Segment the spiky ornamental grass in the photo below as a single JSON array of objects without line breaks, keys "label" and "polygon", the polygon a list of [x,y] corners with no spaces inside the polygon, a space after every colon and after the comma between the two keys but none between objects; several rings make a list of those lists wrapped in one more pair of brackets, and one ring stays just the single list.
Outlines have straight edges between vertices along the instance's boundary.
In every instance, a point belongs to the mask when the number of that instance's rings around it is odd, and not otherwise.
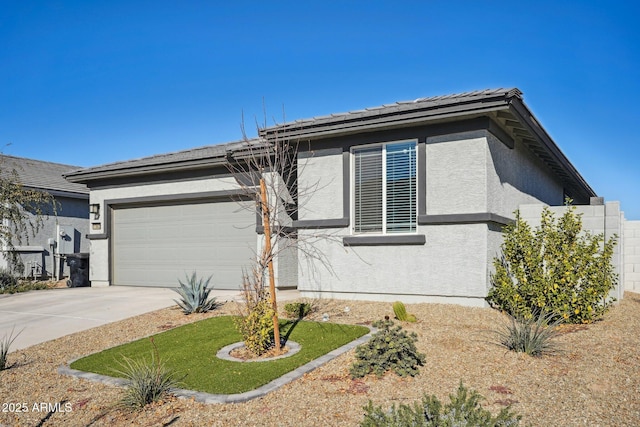
[{"label": "spiky ornamental grass", "polygon": [[151,355],[151,360],[141,359],[136,360],[123,356],[119,363],[123,369],[115,371],[121,376],[124,377],[127,382],[120,404],[122,408],[130,410],[140,409],[149,404],[160,400],[171,393],[171,391],[179,386],[181,380],[177,378],[176,373],[165,366],[161,359],[157,348],[152,337],[150,338],[153,348]]},{"label": "spiky ornamental grass", "polygon": [[3,337],[0,341],[0,371],[10,368],[7,363],[7,357],[11,346],[16,339],[22,331],[21,331],[14,335],[15,329],[16,328],[12,328],[11,332]]},{"label": "spiky ornamental grass", "polygon": [[386,411],[381,407],[374,407],[371,400],[365,408],[365,416],[360,426],[365,427],[449,427],[458,426],[481,427],[499,427],[518,426],[522,416],[512,413],[508,407],[501,410],[495,418],[488,410],[481,407],[480,402],[483,398],[477,391],[467,389],[461,382],[455,395],[450,395],[450,402],[444,405],[433,395],[429,396],[425,393],[421,401],[408,405],[402,404],[397,407],[395,405]]},{"label": "spiky ornamental grass", "polygon": [[554,318],[553,314],[544,312],[529,318],[509,316],[509,320],[504,323],[495,333],[499,344],[510,350],[517,352],[522,352],[532,356],[551,355],[560,352],[557,342],[555,340],[560,333],[558,327],[562,322],[562,318]]},{"label": "spiky ornamental grass", "polygon": [[185,314],[200,313],[205,313],[216,308],[217,304],[215,297],[209,299],[209,295],[212,289],[209,285],[212,276],[209,276],[206,280],[202,278],[198,279],[194,271],[191,276],[186,275],[186,284],[179,280],[180,287],[172,289],[181,296],[181,300],[173,300],[178,304]]}]

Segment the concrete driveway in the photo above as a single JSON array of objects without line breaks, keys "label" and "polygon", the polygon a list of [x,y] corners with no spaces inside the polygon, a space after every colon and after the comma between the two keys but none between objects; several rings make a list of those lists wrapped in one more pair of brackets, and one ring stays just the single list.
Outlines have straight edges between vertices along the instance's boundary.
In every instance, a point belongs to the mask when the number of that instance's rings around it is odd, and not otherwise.
[{"label": "concrete driveway", "polygon": [[[170,289],[162,288],[112,286],[104,287],[66,288],[34,291],[8,295],[0,295],[0,340],[14,330],[14,334],[22,331],[11,347],[11,351],[16,350],[91,328],[174,305],[178,295]],[[225,291],[213,290],[211,294],[220,302],[237,299],[240,294],[236,291]],[[298,296],[297,291],[278,291],[278,299],[292,299]]]}]

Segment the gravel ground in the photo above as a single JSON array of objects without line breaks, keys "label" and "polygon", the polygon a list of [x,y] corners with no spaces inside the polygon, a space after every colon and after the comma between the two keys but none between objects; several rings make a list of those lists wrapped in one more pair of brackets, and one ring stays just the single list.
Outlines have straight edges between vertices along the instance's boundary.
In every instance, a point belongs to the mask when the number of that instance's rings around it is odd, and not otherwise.
[{"label": "gravel ground", "polygon": [[[176,308],[169,308],[75,334],[11,353],[8,358],[13,367],[0,373],[0,426],[332,426],[357,425],[362,419],[363,407],[370,400],[385,406],[417,400],[426,392],[447,401],[461,381],[485,396],[484,406],[495,412],[507,405],[523,416],[524,424],[535,426],[639,426],[640,420],[640,294],[627,293],[624,299],[605,316],[604,320],[588,326],[566,328],[559,339],[563,354],[538,358],[508,352],[491,342],[491,331],[505,319],[494,310],[435,304],[407,305],[407,310],[417,316],[418,323],[402,325],[409,331],[415,331],[419,337],[418,347],[428,358],[418,377],[402,379],[390,373],[380,379],[371,376],[360,380],[351,380],[348,371],[354,359],[353,350],[301,378],[264,397],[240,404],[208,405],[185,399],[170,398],[133,414],[116,408],[121,390],[116,387],[60,375],[56,369],[71,360],[109,347],[186,323],[221,314],[235,314],[237,308],[231,302],[212,313],[186,316]],[[317,306],[316,319],[328,312],[332,321],[344,323],[367,323],[392,313],[390,303],[328,301],[312,301]]]}]

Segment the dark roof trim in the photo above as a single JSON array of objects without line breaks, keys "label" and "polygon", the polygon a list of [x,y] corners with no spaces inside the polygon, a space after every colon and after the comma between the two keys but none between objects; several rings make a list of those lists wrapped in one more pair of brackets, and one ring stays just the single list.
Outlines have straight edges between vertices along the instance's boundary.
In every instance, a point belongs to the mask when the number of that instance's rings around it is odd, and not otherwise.
[{"label": "dark roof trim", "polygon": [[423,98],[356,111],[297,121],[267,128],[261,131],[259,135],[271,142],[279,138],[309,140],[350,133],[364,131],[368,132],[384,128],[402,127],[434,120],[454,119],[461,116],[480,115],[490,112],[507,108],[513,98],[520,98],[521,93],[517,88],[511,89],[499,89],[471,92],[454,95]]},{"label": "dark roof trim", "polygon": [[551,156],[562,168],[567,174],[570,179],[574,181],[573,185],[579,191],[580,189],[586,193],[587,199],[597,195],[591,187],[581,175],[540,124],[525,104],[521,98],[511,103],[510,111],[518,120],[526,126],[531,134],[542,144],[544,148]]},{"label": "dark roof trim", "polygon": [[114,163],[73,171],[63,175],[70,182],[86,183],[90,181],[101,180],[117,177],[131,177],[143,175],[202,169],[229,164],[229,158],[232,153],[248,151],[248,145],[260,146],[258,139],[234,142],[203,147],[127,161]]},{"label": "dark roof trim", "polygon": [[567,187],[588,199],[596,194],[535,118],[523,101],[521,91],[515,87],[510,89],[492,89],[451,95],[417,99],[413,101],[400,102],[379,107],[292,122],[263,129],[259,134],[269,142],[274,142],[280,139],[314,140],[359,133],[363,133],[429,123],[449,122],[463,117],[468,118],[484,116],[495,117],[496,113],[505,114],[521,123],[520,129],[512,131],[511,135],[491,121],[489,130],[512,149],[514,137],[537,140],[536,147],[528,146],[536,155],[554,171]]}]

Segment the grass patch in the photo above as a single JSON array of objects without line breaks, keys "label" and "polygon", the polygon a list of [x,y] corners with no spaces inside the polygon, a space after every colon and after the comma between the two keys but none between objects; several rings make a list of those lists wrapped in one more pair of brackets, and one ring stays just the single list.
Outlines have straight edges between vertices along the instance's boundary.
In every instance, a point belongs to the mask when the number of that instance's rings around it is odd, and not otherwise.
[{"label": "grass patch", "polygon": [[[234,325],[233,316],[220,316],[179,327],[154,336],[154,341],[166,367],[181,376],[185,376],[182,382],[184,388],[215,394],[234,394],[253,390],[323,355],[368,333],[369,329],[363,326],[343,325],[329,323],[280,321],[281,335],[285,336],[301,345],[301,351],[290,357],[271,361],[247,363],[229,361],[218,359],[215,354],[223,347],[242,340]],[[71,364],[71,368],[111,376],[119,376],[120,361],[125,357],[132,359],[150,359],[151,342],[147,337],[139,340],[103,351],[78,360]]]}]

